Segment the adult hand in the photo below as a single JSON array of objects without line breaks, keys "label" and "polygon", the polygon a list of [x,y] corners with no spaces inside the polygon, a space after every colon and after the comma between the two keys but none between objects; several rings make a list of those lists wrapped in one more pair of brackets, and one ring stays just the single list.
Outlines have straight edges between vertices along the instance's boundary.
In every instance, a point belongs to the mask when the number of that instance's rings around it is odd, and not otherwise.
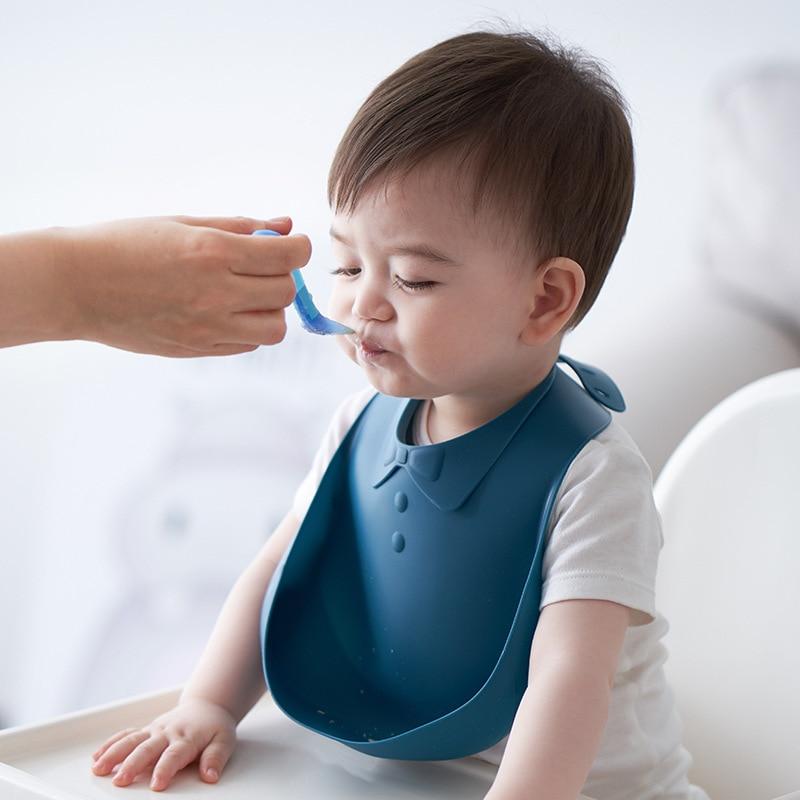
[{"label": "adult hand", "polygon": [[292,221],[285,217],[264,222],[246,218],[199,218],[178,216],[122,220],[75,228],[59,228],[0,237],[0,346],[53,339],[86,339],[137,352],[171,356],[225,355],[254,350],[259,345],[281,342],[286,330],[284,309],[296,294],[289,272],[308,263],[312,249],[307,236],[251,237],[253,230],[267,228],[289,235]]}]

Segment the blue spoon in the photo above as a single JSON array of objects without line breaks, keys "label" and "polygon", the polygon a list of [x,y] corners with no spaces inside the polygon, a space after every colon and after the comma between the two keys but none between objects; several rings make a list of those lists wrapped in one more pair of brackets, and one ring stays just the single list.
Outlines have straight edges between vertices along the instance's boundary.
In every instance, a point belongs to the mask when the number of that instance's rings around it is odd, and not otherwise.
[{"label": "blue spoon", "polygon": [[[354,330],[326,317],[316,308],[299,269],[293,269],[291,275],[297,290],[293,304],[298,314],[303,328],[312,333],[321,335],[354,334]],[[251,235],[270,236],[279,236],[280,234],[271,230],[257,230]]]}]

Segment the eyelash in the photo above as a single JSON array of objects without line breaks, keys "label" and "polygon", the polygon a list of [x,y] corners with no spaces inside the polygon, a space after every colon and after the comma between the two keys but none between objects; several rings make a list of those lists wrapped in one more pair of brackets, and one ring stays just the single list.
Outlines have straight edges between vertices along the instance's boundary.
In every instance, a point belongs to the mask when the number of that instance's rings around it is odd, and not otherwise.
[{"label": "eyelash", "polygon": [[[405,289],[412,291],[422,291],[435,285],[435,281],[425,281],[413,282],[407,281],[398,276],[394,276],[392,284],[395,288]],[[354,277],[354,270],[359,270],[359,268],[351,268],[341,267],[330,271],[332,275],[340,275],[348,277]]]}]

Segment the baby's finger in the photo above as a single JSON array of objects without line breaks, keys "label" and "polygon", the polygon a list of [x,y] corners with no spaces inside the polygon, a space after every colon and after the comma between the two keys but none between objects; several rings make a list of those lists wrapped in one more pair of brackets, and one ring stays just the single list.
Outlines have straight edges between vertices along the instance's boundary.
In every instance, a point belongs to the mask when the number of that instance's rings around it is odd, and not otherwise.
[{"label": "baby's finger", "polygon": [[201,779],[207,782],[216,783],[233,751],[235,743],[235,734],[231,732],[218,732],[202,753],[199,766],[199,771]]},{"label": "baby's finger", "polygon": [[150,788],[156,791],[165,789],[176,774],[187,765],[194,761],[198,752],[197,746],[189,741],[184,740],[171,743],[162,754],[153,770]]},{"label": "baby's finger", "polygon": [[114,766],[124,760],[139,745],[148,738],[150,734],[147,731],[141,730],[129,734],[118,740],[109,747],[95,762],[92,767],[93,772],[97,775],[105,775],[109,773]]},{"label": "baby's finger", "polygon": [[129,728],[118,732],[109,738],[92,754],[92,758],[96,760],[112,745],[121,739],[137,731],[139,728]]},{"label": "baby's finger", "polygon": [[112,781],[117,786],[126,786],[135,780],[138,775],[155,763],[169,743],[165,734],[156,734],[140,744],[136,748],[122,763]]}]

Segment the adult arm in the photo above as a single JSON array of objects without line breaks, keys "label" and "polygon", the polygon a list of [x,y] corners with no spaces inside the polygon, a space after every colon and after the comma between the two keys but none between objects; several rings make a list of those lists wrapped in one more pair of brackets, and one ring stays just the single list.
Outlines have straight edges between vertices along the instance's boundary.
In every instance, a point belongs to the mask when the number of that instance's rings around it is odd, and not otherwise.
[{"label": "adult arm", "polygon": [[0,347],[50,340],[84,339],[136,352],[185,357],[240,353],[280,341],[286,333],[284,309],[292,301],[295,292],[289,271],[309,262],[311,247],[306,236],[254,237],[246,235],[264,227],[289,235],[292,221],[285,217],[266,222],[245,218],[155,217],[114,221],[76,228],[55,228],[0,236]]}]

